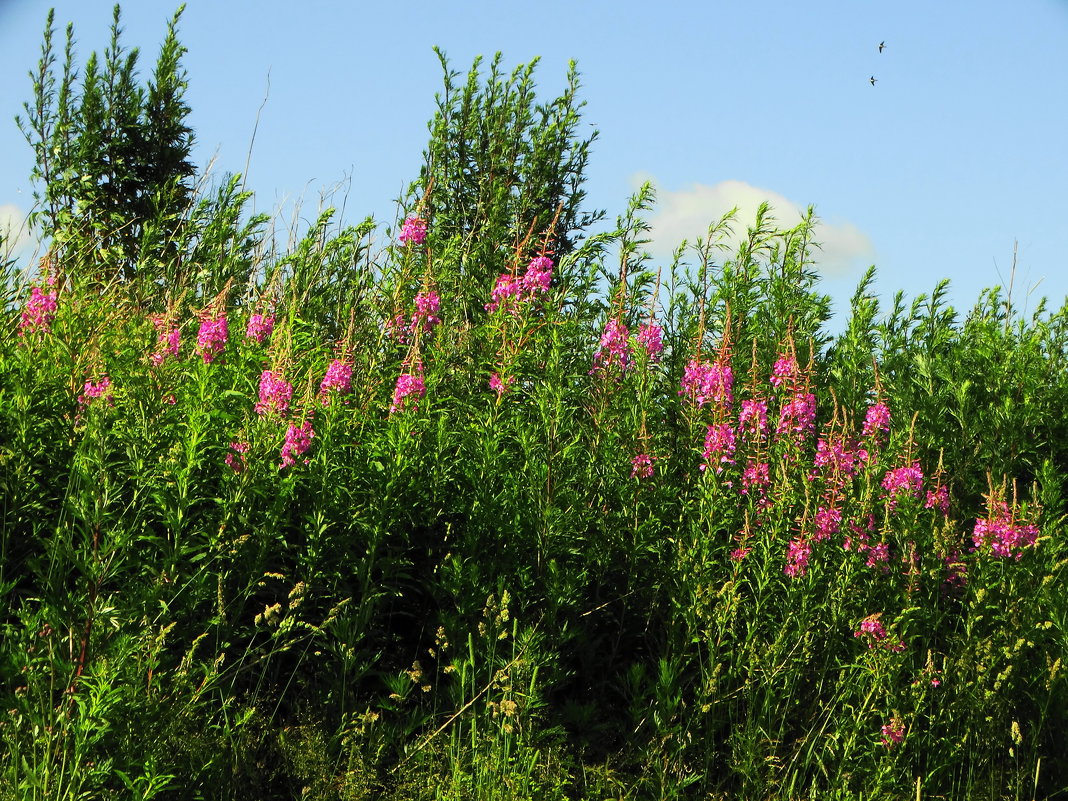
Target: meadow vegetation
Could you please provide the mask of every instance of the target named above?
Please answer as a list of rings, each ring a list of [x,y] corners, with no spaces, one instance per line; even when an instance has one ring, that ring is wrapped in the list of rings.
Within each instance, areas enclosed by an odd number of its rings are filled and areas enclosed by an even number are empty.
[[[4,260],[0,293],[0,799],[539,799],[1058,798],[1068,786],[1068,612],[1064,502],[1068,467],[1068,308],[1023,316],[997,287],[964,312],[946,305],[946,285],[882,306],[867,272],[836,335],[819,281],[816,219],[783,229],[765,206],[752,221],[727,216],[663,264],[645,254],[653,191],[642,187],[613,222],[586,207],[582,181],[595,141],[580,134],[581,87],[573,64],[558,98],[538,97],[532,63],[506,72],[499,57],[459,75],[445,61],[422,171],[399,202],[396,223],[342,224],[330,208],[284,245],[236,175],[211,180],[192,165],[176,15],[150,68],[120,40],[118,10],[105,54],[75,63],[72,31],[61,44],[50,16],[22,127],[36,155],[34,224],[46,243],[31,265]]]

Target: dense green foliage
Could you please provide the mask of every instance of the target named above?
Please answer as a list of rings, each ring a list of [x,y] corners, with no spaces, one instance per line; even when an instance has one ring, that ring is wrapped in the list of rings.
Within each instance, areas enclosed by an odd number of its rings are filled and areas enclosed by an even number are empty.
[[[662,266],[643,252],[653,191],[643,187],[606,233],[592,233],[602,215],[584,210],[582,180],[592,141],[578,138],[578,78],[572,66],[563,95],[540,104],[529,64],[508,75],[476,64],[461,87],[447,65],[422,172],[409,191],[396,230],[336,224],[328,211],[287,252],[276,248],[233,177],[210,190],[194,181],[175,16],[149,84],[138,84],[136,52],[122,49],[117,9],[109,49],[76,74],[71,33],[57,78],[50,19],[23,130],[37,155],[38,223],[49,250],[31,271],[4,264],[0,348],[0,799],[163,798],[185,799],[1046,798],[1068,789],[1064,497],[1068,460],[1068,308],[1023,319],[996,289],[962,315],[944,304],[945,286],[882,313],[865,275],[841,335],[828,335],[829,306],[813,262],[814,218],[784,231],[763,207],[737,248],[724,246],[732,215]]]

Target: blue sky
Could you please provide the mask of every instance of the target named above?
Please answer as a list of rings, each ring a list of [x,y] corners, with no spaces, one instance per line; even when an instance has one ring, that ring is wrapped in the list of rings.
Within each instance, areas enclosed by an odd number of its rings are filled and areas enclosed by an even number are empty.
[[[540,56],[537,80],[546,97],[562,88],[569,58],[579,62],[588,128],[600,131],[588,172],[588,203],[615,216],[639,182],[648,177],[658,190],[653,253],[665,259],[682,236],[692,237],[733,204],[741,207],[741,222],[750,222],[755,204],[766,197],[784,222],[811,203],[821,219],[823,285],[840,308],[869,264],[877,265],[880,294],[929,292],[942,276],[951,279],[951,301],[960,309],[971,307],[983,287],[1008,282],[1014,243],[1019,242],[1015,298],[1031,307],[1042,294],[1059,307],[1068,291],[1068,0],[878,2],[871,0],[812,3],[736,0],[693,2],[519,2],[297,3],[272,0],[189,0],[180,26],[200,166],[212,161],[215,173],[244,172],[258,111],[264,103],[246,177],[260,211],[289,210],[303,197],[305,217],[313,217],[322,192],[345,181],[346,219],[393,221],[392,201],[417,173],[442,73],[431,46],[445,49],[455,69],[465,73],[475,55],[502,51],[508,68]],[[11,120],[31,93],[28,71],[36,65],[48,2],[0,0],[0,226],[29,211],[31,152]],[[141,48],[143,69],[150,69],[176,4],[143,0],[123,6],[124,42]],[[106,44],[113,3],[96,0],[55,1],[57,27],[74,22],[80,61]]]

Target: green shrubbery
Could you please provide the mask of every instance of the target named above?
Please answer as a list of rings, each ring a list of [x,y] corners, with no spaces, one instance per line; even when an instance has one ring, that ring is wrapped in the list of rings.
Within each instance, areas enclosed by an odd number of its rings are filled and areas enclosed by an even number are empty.
[[[38,221],[49,249],[26,279],[6,264],[0,340],[0,798],[600,799],[604,798],[1053,797],[1068,787],[1064,517],[1067,310],[1021,319],[995,289],[963,316],[944,305],[944,284],[909,305],[899,295],[885,315],[863,279],[843,334],[830,337],[812,254],[814,219],[783,231],[764,207],[736,250],[721,245],[730,217],[669,264],[655,264],[642,250],[653,192],[642,188],[608,233],[590,233],[600,216],[583,210],[582,178],[592,141],[575,138],[580,107],[574,69],[562,96],[539,104],[529,64],[510,74],[473,68],[462,88],[448,68],[421,177],[412,185],[396,230],[336,224],[328,211],[285,253],[275,249],[233,178],[210,191],[192,183],[179,46],[173,22],[151,80],[143,86],[116,34],[104,59],[54,69],[51,22],[24,129],[38,157]]]

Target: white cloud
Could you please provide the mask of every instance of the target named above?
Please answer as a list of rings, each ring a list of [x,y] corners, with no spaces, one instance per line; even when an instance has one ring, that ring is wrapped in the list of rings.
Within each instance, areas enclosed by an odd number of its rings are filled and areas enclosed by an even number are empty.
[[[0,258],[17,258],[22,255],[23,250],[32,243],[32,239],[26,221],[26,214],[14,204],[0,204],[0,236],[4,237],[0,247]]]
[[[652,242],[649,249],[658,257],[667,258],[684,238],[691,244],[699,237],[706,238],[710,223],[716,222],[731,209],[737,207],[738,211],[732,226],[733,233],[722,240],[732,249],[741,241],[754,221],[757,208],[763,202],[769,202],[771,215],[779,226],[791,227],[801,220],[805,209],[778,193],[735,180],[728,180],[712,185],[696,183],[679,190],[664,190],[657,187],[657,201],[650,221]],[[827,221],[819,219],[814,230],[814,239],[822,246],[813,254],[817,270],[827,276],[843,276],[866,267],[874,261],[875,249],[869,237],[854,224],[844,220]],[[639,173],[631,179],[637,185],[653,178]]]

